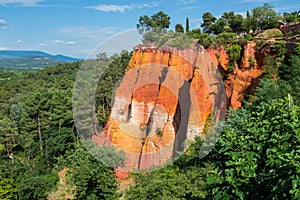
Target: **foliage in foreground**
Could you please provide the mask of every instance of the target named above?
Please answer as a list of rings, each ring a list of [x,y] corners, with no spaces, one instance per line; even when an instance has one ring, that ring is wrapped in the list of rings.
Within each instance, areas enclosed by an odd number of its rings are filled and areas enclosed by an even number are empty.
[[[276,99],[263,102],[248,110],[243,108],[237,111],[231,111],[228,117],[222,136],[220,137],[214,153],[208,158],[215,168],[211,193],[215,198],[238,199],[298,199],[300,196],[299,186],[300,182],[299,170],[300,172],[300,154],[299,150],[300,144],[300,123],[299,118],[300,112],[299,107],[294,105],[291,96],[284,99]]]

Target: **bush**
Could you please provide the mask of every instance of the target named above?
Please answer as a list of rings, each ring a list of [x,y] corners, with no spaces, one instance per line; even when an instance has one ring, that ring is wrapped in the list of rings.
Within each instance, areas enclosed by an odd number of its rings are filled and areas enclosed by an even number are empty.
[[[218,46],[225,46],[229,44],[239,43],[239,39],[236,33],[224,32],[222,33],[220,33],[216,38],[216,42]]]
[[[212,195],[214,199],[300,199],[300,188],[299,190],[300,179],[299,172],[300,168],[300,164],[299,160],[300,156],[299,148],[300,144],[300,125],[299,116],[300,112],[299,107],[295,106],[291,97],[289,95],[286,99],[280,99],[268,100],[251,107],[247,110],[243,108],[235,111],[232,110],[228,116],[228,119],[221,135],[216,145],[215,152],[211,154],[211,161],[215,167],[215,171],[212,171],[210,180],[212,180]]]
[[[153,31],[147,32],[144,34],[143,41],[144,44],[150,43],[154,44],[157,48],[166,47],[174,47],[180,49],[188,48],[192,43],[193,41],[193,39],[190,34],[185,34],[180,32],[176,32],[176,33],[171,30],[166,32],[164,31]]]
[[[235,44],[231,45],[227,50],[227,53],[229,58],[231,62],[235,62],[241,58],[241,52],[242,48],[241,46],[237,44]]]
[[[208,35],[207,33],[202,33],[204,34],[200,34],[198,39],[198,43],[206,48],[207,48],[215,44],[216,38],[216,37]]]

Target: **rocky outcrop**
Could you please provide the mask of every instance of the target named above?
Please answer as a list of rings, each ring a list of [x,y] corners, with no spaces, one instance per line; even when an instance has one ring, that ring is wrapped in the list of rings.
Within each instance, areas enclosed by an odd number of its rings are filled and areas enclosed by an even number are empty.
[[[98,143],[112,145],[125,151],[127,160],[124,168],[115,170],[119,178],[126,177],[127,172],[133,169],[148,169],[153,166],[159,166],[174,158],[177,152],[186,149],[186,144],[196,136],[205,137],[203,132],[208,119],[224,119],[227,107],[237,108],[241,107],[242,101],[246,94],[251,93],[258,84],[258,79],[262,73],[261,67],[256,63],[256,43],[250,41],[244,46],[241,60],[232,72],[225,77],[228,69],[228,58],[225,48],[210,48],[206,50],[202,47],[195,46],[189,49],[179,50],[174,48],[164,49],[156,49],[150,46],[140,46],[135,48],[124,77],[116,91],[113,107],[104,133],[105,137],[93,137]]]
[[[118,148],[125,150],[127,159],[126,166],[122,171],[128,171],[132,169],[147,169],[151,167],[164,164],[169,160],[175,158],[177,152],[183,151],[186,147],[187,143],[192,140],[197,135],[204,138],[203,129],[208,118],[224,118],[226,109],[226,104],[225,91],[223,86],[223,82],[216,66],[207,52],[201,47],[196,47],[183,50],[178,50],[173,48],[167,49],[156,49],[148,47],[138,47],[134,51],[125,75],[116,92],[114,103],[107,126],[106,134],[112,144]],[[123,176],[119,168],[117,174]]]
[[[293,32],[298,32],[299,34],[300,26],[300,22],[293,22],[295,23],[285,24],[281,24],[279,27],[280,31],[285,34],[287,34]]]
[[[252,94],[254,93],[254,89],[258,86],[258,80],[261,75],[263,71],[259,69],[253,68],[252,68],[248,70],[243,70],[236,68],[233,72],[225,82],[226,93],[228,106],[234,108],[240,108],[242,105],[242,101],[247,94]]]
[[[249,41],[243,46],[242,56],[241,60],[235,68],[232,73],[228,74],[228,63],[229,59],[224,47],[216,48],[209,48],[207,51],[211,57],[215,65],[218,66],[219,72],[223,75],[224,83],[226,89],[227,107],[238,108],[242,107],[242,101],[247,93],[248,94],[253,93],[254,89],[258,86],[258,80],[261,75],[263,71],[261,69],[263,63],[260,65],[258,65],[257,60],[257,56],[262,60],[264,60],[265,54],[261,54],[256,52],[256,41]]]
[[[248,41],[244,46],[244,47],[243,53],[240,65],[239,69],[240,68],[242,70],[248,70],[257,66],[256,59],[255,60],[256,46],[256,42],[254,41]]]
[[[248,41],[243,47],[243,51],[242,58],[239,64],[233,71],[225,82],[227,101],[229,107],[236,108],[240,108],[242,105],[242,101],[247,94],[253,94],[255,89],[258,85],[258,80],[262,73],[261,66],[258,66],[255,55],[256,55],[256,42],[252,41]]]

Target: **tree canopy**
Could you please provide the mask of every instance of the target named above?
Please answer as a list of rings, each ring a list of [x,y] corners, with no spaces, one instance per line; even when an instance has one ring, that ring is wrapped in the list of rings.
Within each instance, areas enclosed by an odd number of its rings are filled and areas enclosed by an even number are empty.
[[[144,15],[139,18],[139,22],[137,25],[137,29],[138,29],[140,34],[142,34],[151,30],[160,31],[162,31],[168,29],[170,25],[170,18],[168,15],[161,11],[158,12],[150,17],[146,15]]]

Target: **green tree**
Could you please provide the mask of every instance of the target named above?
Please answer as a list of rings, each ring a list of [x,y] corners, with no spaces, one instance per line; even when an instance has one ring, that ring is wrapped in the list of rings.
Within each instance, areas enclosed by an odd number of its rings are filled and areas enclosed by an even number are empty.
[[[231,45],[227,50],[227,53],[229,58],[228,71],[228,73],[232,72],[236,65],[237,65],[237,61],[241,58],[241,52],[242,48],[241,46],[237,44],[235,44]]]
[[[129,189],[125,192],[124,199],[137,199],[146,200],[151,199],[155,200],[164,199],[205,199],[207,192],[205,191],[205,187],[206,169],[199,167],[192,167],[183,169],[168,167],[157,171],[154,171],[147,175],[143,174],[137,174],[134,176],[135,184],[132,184]]]
[[[4,118],[0,120],[0,142],[5,144],[1,144],[5,146],[5,151],[8,156],[12,158],[12,151],[15,146],[17,146],[17,142],[18,132],[17,128],[16,128],[14,123],[10,118],[6,117],[4,117]]]
[[[161,11],[158,12],[150,17],[146,15],[142,16],[140,16],[139,21],[139,22],[137,25],[137,29],[138,29],[140,34],[153,30],[158,31],[162,31],[168,29],[170,25],[170,18],[168,15]]]
[[[197,35],[198,43],[206,48],[207,48],[214,44],[215,40],[215,37],[211,36],[206,33],[201,34],[200,32],[199,36]]]
[[[294,55],[289,58],[289,59],[286,63],[281,65],[279,68],[279,75],[280,79],[290,86],[290,89],[288,90],[293,97],[295,98],[295,102],[297,102],[299,106],[300,104],[300,56]]]
[[[265,4],[261,7],[260,12],[261,12],[258,19],[259,19],[259,25],[262,30],[273,28],[276,28],[277,26],[277,24],[281,17],[277,14],[275,10],[272,9],[272,5],[271,7],[269,4]]]
[[[189,20],[187,16],[186,21],[186,28],[185,29],[186,33],[190,31],[189,24]]]
[[[217,18],[213,16],[210,12],[205,12],[202,16],[203,24],[202,22],[201,26],[203,29],[205,33],[211,33],[211,29],[210,29],[212,24],[217,20]]]
[[[236,14],[232,11],[228,12],[224,12],[222,16],[221,17],[221,18],[226,20],[229,26],[232,30],[233,32],[238,33],[239,33],[243,31],[242,24],[244,19],[242,15],[238,14]]]
[[[195,39],[199,39],[199,38],[201,34],[201,31],[198,27],[197,29],[193,29],[186,33],[187,35]]]
[[[23,128],[22,126],[23,132],[29,133],[31,139],[37,135],[38,136],[39,146],[42,153],[43,148],[42,133],[42,127],[44,127],[48,125],[50,125],[49,120],[49,110],[50,106],[49,103],[49,99],[51,99],[51,95],[48,92],[48,91],[40,88],[39,90],[33,92],[29,95],[28,95],[24,101],[23,106],[24,110],[22,122],[23,122]]]
[[[264,5],[260,7],[256,7],[252,9],[252,12],[250,18],[250,25],[253,30],[264,30],[277,27],[277,23],[280,18],[280,17],[276,12],[276,11],[272,9],[272,5],[271,7],[268,3],[265,3]]]
[[[129,61],[131,57],[131,53],[127,51],[123,50],[120,54],[115,54],[109,58],[105,56],[103,56],[102,60],[103,62],[107,62],[108,67],[102,72],[98,85],[96,89],[96,97],[97,115],[100,125],[103,129],[106,125],[106,123],[110,113],[112,105],[111,105],[113,97],[113,93],[115,92],[116,88],[124,75],[126,70],[125,70],[128,65]]]
[[[72,93],[70,89],[66,90],[63,90],[53,89],[49,91],[51,96],[51,99],[49,105],[49,119],[51,126],[55,126],[60,130],[63,126],[68,127],[72,126],[73,122],[72,103],[71,97]]]
[[[300,139],[299,107],[295,106],[290,95],[284,99],[268,99],[247,109],[243,108],[239,110],[231,111],[222,133],[215,147],[215,151],[208,158],[215,167],[215,171],[211,173],[209,180],[212,180],[212,194],[215,199],[300,199],[300,188],[299,190],[300,178],[299,174],[300,166],[300,154],[298,150],[300,143]]]
[[[226,26],[228,26],[228,24],[226,20],[222,18],[221,18],[219,19],[215,22],[215,23],[210,26],[210,30],[213,34],[217,35],[225,31]]]
[[[243,22],[242,20],[241,28],[247,32],[248,32],[253,28],[252,23],[252,19],[251,15],[249,11],[247,11],[246,14],[246,18],[244,18]],[[257,28],[253,29],[256,30],[256,29]]]
[[[289,13],[287,12],[283,13],[283,17],[284,21],[288,22],[286,23],[296,22],[300,22],[300,11],[296,11]]]
[[[11,179],[9,179],[1,177],[0,180],[0,199],[3,200],[7,200],[16,199],[16,191],[17,191],[13,183],[13,180]]]
[[[57,175],[53,174],[48,174],[44,175],[41,175],[33,177],[28,178],[21,181],[18,185],[18,196],[22,199],[27,200],[31,200],[46,199],[51,190],[55,188],[59,179]]]
[[[176,24],[175,27],[175,32],[182,33],[184,33],[184,29],[182,25],[180,24]]]
[[[114,171],[105,166],[95,158],[87,152],[87,150],[79,146],[68,158],[69,175],[71,176],[71,181],[75,184],[76,188],[76,199],[116,199],[116,192],[118,188],[118,184],[117,184]]]
[[[62,127],[61,129],[53,128],[46,129],[43,133],[43,140],[44,152],[45,158],[50,165],[52,166],[56,161],[58,157],[63,156],[68,152],[69,152],[75,148],[75,141],[76,141],[74,132],[69,128]]]
[[[227,50],[228,55],[230,60],[235,62],[240,59],[241,55],[241,50],[242,50],[241,46],[237,44],[234,44],[230,46]]]

